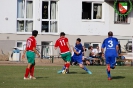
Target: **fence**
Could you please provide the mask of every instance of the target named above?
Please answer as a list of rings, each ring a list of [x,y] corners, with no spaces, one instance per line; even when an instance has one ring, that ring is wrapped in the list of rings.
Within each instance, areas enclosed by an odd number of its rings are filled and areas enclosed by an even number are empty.
[[[49,59],[53,57],[59,58],[60,56],[60,52],[59,47],[56,51],[54,48],[54,45],[37,45],[36,50],[37,48],[37,50],[40,54],[42,59]]]
[[[58,47],[56,51],[54,48],[54,45],[37,45],[36,49],[39,53],[41,55],[41,59],[46,59],[57,58],[61,58],[60,53],[60,49]],[[24,44],[23,49],[24,51],[25,46]],[[72,46],[71,47],[72,49]]]

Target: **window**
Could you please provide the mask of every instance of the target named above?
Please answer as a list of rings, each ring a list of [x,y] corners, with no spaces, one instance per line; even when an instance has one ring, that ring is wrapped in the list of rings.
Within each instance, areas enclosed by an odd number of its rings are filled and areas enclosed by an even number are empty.
[[[24,41],[17,41],[16,45],[18,49],[23,50],[25,49],[26,42]]]
[[[116,13],[115,12],[115,16],[114,21],[115,19],[114,23],[129,23],[130,22],[129,15],[125,16],[121,16]]]
[[[57,10],[58,12],[57,7],[57,1],[42,1],[42,27],[41,31],[45,33],[57,33],[58,31],[58,25],[57,22],[58,24],[57,19]]]
[[[127,16],[123,16],[119,15],[115,10],[114,19],[114,23],[130,23],[130,14],[126,15]],[[116,5],[117,6],[116,8],[119,12],[119,2],[117,2]],[[128,12],[129,7],[127,10]],[[128,2],[128,4],[129,4],[129,3]]]
[[[89,20],[100,19],[102,19],[102,3],[86,2],[82,2],[82,19],[87,20],[85,19]]]
[[[17,32],[31,32],[33,29],[33,0],[17,0]]]
[[[92,48],[97,48],[97,46],[101,47],[101,43],[97,43],[89,42],[85,42],[84,44],[85,48],[89,49],[87,48],[90,46],[94,47]]]

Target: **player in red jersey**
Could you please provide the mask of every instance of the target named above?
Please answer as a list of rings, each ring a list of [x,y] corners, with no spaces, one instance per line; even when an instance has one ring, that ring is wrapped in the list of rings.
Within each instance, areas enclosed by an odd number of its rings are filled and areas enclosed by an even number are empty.
[[[71,51],[68,39],[65,37],[65,33],[63,32],[60,33],[60,38],[56,41],[55,45],[55,49],[57,49],[59,47],[61,52],[61,56],[65,63],[64,66],[63,70],[64,69],[63,71],[57,72],[59,73],[63,72],[64,75],[67,71],[68,73],[69,66],[70,68],[71,55]]]
[[[24,78],[24,80],[32,79],[36,79],[33,74],[34,74],[35,58],[35,54],[39,55],[37,56],[40,57],[39,53],[36,51],[36,41],[35,37],[38,35],[38,31],[37,30],[33,30],[32,32],[32,36],[28,38],[26,43],[26,47],[23,53],[22,58],[22,59],[25,58],[25,54],[26,52],[26,56],[28,61],[28,66],[27,66]],[[28,78],[28,76],[30,73],[30,78]]]

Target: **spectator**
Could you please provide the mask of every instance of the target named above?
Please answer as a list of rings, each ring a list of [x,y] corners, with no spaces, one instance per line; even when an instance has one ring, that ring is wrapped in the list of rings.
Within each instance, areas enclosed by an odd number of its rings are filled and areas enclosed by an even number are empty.
[[[93,57],[92,59],[91,55],[93,55],[92,51],[93,49],[91,45],[89,48],[88,46],[88,50],[86,50],[84,54],[86,63],[88,65],[92,64]]]
[[[82,60],[84,61],[85,60],[84,55],[84,54],[86,50],[84,46],[83,47],[83,53]]]
[[[119,50],[118,48],[118,54],[121,54],[121,49],[120,40],[118,46]]]

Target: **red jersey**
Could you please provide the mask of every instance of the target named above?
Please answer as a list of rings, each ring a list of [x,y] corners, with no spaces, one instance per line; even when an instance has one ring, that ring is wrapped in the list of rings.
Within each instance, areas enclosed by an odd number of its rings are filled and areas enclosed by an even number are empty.
[[[36,47],[36,39],[32,36],[28,38],[26,44],[26,48],[27,52],[28,50],[33,51],[33,47],[37,48]]]
[[[69,52],[69,47],[67,45],[68,39],[66,37],[62,37],[58,39],[55,44],[55,47],[59,47],[61,52],[62,53]]]

